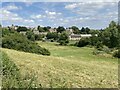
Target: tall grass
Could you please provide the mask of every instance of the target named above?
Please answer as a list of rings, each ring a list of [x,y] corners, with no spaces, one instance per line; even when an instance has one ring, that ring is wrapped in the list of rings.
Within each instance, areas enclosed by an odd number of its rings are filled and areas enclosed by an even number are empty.
[[[23,77],[21,74],[19,69],[10,59],[7,55],[6,53],[2,52],[2,89],[15,88],[24,88],[28,89],[38,87],[40,86],[36,84],[36,76],[35,78],[34,74],[30,74],[26,72],[27,74],[26,73]]]

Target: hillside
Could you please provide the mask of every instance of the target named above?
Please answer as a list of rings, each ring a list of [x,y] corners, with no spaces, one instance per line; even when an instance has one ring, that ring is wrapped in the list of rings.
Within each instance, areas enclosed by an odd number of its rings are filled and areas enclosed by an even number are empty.
[[[27,72],[31,73],[35,73],[35,75],[37,78],[37,83],[41,84],[43,88],[44,87],[83,87],[100,88],[104,87],[105,88],[109,87],[110,88],[117,88],[118,80],[118,64],[117,59],[109,57],[98,56],[92,55],[92,52],[93,48],[89,48],[87,47],[81,48],[70,46],[59,46],[55,43],[45,42],[38,42],[38,44],[50,50],[51,54],[51,56],[46,56],[29,53],[22,52],[14,50],[8,49],[3,49],[1,50],[5,51],[8,55],[20,69],[20,70],[23,75],[27,73]]]

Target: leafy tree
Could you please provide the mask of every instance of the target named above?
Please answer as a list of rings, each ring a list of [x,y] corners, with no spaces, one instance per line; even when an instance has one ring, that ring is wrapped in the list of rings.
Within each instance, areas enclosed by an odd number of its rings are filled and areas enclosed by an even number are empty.
[[[55,32],[50,33],[52,32],[48,32],[46,36],[48,40],[49,39],[52,39],[57,40],[58,38],[58,34],[59,33]]]
[[[69,42],[69,38],[67,33],[66,32],[62,32],[59,37],[58,43],[59,41],[60,45],[67,45]]]
[[[27,38],[32,41],[35,41],[35,34],[31,31],[27,31],[26,34]]]
[[[82,38],[79,40],[80,41],[75,44],[76,45],[79,47],[83,47],[89,44],[89,39],[87,38]]]
[[[81,29],[81,34],[86,34],[85,29],[83,26]]]
[[[95,46],[96,46],[96,45],[99,40],[99,39],[95,34],[91,34],[93,35],[90,37],[90,45]]]
[[[46,32],[50,31],[49,30],[49,28],[45,27],[43,27],[43,30]]]
[[[72,29],[74,34],[80,34],[80,31],[78,27],[74,26],[72,26],[71,29]]]
[[[18,26],[20,27],[17,28],[17,32],[23,31],[27,31],[29,30],[25,27]]]
[[[85,30],[88,35],[90,33],[90,29],[87,27],[86,26]]]
[[[109,25],[110,26],[106,28],[102,33],[101,37],[104,45],[108,46],[109,48],[113,48],[118,46],[119,44],[119,31],[117,25],[113,20]]]
[[[44,37],[44,35],[40,34],[41,35],[35,34],[35,40],[42,40]]]
[[[65,29],[63,26],[59,26],[57,29],[57,33],[61,33],[66,30]]]
[[[51,27],[49,26],[47,26],[47,29],[51,29]]]
[[[44,32],[45,31],[42,27],[38,26],[37,28],[39,31],[40,32]]]

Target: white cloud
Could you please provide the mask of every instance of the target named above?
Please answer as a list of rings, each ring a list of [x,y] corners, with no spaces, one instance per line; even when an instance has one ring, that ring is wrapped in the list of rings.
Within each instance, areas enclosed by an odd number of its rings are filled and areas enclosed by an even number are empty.
[[[6,10],[2,8],[3,9],[0,9],[2,12],[0,12],[0,15],[2,18],[1,17],[2,21],[13,23],[17,22],[26,23],[26,24],[29,23],[34,23],[34,20],[30,19],[25,19],[21,17],[17,14],[9,11],[10,10]]]
[[[0,13],[2,17],[2,20],[6,21],[9,20],[7,21],[11,20],[14,21],[22,20],[22,18],[17,15],[19,14],[16,14],[4,9],[0,9],[3,11]]]
[[[17,6],[12,3],[10,4],[6,5],[8,6],[2,7],[2,8],[6,10],[18,10],[23,8]]]
[[[34,20],[23,20],[24,22],[29,23],[34,23]]]
[[[47,11],[46,9],[45,13],[48,15],[61,15],[63,13],[52,11]]]
[[[73,9],[77,7],[79,5],[75,3],[74,4],[70,4],[65,6],[66,9]]]

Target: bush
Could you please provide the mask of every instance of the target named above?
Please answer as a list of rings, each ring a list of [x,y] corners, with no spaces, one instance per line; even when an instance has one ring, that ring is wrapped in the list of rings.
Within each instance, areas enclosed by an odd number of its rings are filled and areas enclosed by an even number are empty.
[[[119,50],[114,52],[113,55],[115,57],[120,58],[120,48]]]
[[[96,55],[104,53],[102,52],[104,51],[100,51],[96,49],[93,51],[93,55]]]
[[[83,47],[89,44],[89,42],[87,38],[83,38],[81,39],[80,40],[78,43],[75,44],[79,47]]]
[[[67,33],[63,32],[62,32],[59,37],[59,40],[58,41],[60,45],[67,45],[69,42],[69,38]]]
[[[103,46],[102,42],[100,42],[98,41],[95,46],[96,49],[101,50],[102,50]]]
[[[48,32],[46,36],[48,38],[46,39],[50,39],[57,40],[58,38],[58,33],[54,32],[50,33],[52,32]]]
[[[50,52],[46,49],[41,47],[34,42],[33,42],[29,40],[23,35],[17,33],[15,34],[11,34],[4,37],[3,36],[2,43],[2,47],[5,48],[13,49],[22,51],[27,52],[39,54],[46,55],[50,55]]]

